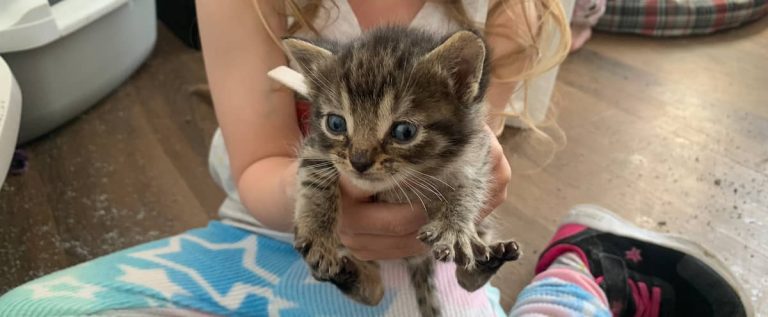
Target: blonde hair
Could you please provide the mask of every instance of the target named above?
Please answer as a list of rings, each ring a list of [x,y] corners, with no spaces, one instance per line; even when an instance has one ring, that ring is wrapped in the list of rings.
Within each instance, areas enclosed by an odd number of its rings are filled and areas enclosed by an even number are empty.
[[[461,28],[479,30],[489,37],[494,36],[502,37],[517,44],[516,49],[505,52],[491,60],[491,80],[502,83],[518,83],[517,90],[513,96],[520,91],[524,94],[523,109],[517,112],[511,111],[493,114],[516,118],[518,122],[525,124],[531,131],[531,142],[543,142],[550,145],[544,160],[538,159],[544,164],[537,164],[537,169],[547,164],[553,158],[555,153],[565,145],[565,136],[556,123],[555,112],[552,108],[543,122],[535,123],[529,115],[527,98],[529,86],[532,80],[559,65],[565,58],[570,50],[571,40],[569,24],[560,0],[498,0],[489,8],[486,25],[478,25],[470,19],[461,0],[428,0],[442,5],[446,12]],[[322,11],[328,9],[323,6],[329,3],[338,9],[334,0],[306,0],[301,6],[294,0],[284,0],[285,15],[292,18],[292,23],[288,26],[286,35],[292,35],[301,30],[307,30],[318,36],[320,31],[311,23]],[[257,13],[275,43],[282,48],[280,41],[268,26],[259,6],[257,0],[253,0]],[[512,27],[500,24],[502,15],[506,15],[516,24]],[[550,127],[551,131],[545,132]]]

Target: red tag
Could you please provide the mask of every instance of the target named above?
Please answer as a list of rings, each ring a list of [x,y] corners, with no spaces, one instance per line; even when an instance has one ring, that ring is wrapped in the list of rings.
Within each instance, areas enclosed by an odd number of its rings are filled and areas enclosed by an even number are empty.
[[[301,100],[296,100],[296,111],[298,122],[298,124],[303,136],[307,135],[309,131],[309,124],[311,103],[307,101]]]

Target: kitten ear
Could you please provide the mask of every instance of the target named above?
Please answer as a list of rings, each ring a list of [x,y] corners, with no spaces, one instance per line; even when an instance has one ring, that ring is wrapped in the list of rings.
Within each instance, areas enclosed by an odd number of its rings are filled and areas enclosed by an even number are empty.
[[[426,55],[421,63],[428,63],[429,67],[446,70],[450,73],[456,94],[460,97],[463,102],[468,103],[476,102],[476,98],[482,91],[487,81],[483,76],[486,66],[487,51],[485,43],[480,36],[470,31],[460,31],[450,36],[441,44]]]
[[[287,48],[291,59],[295,61],[299,66],[304,74],[314,71],[318,65],[332,58],[333,54],[331,51],[304,40],[296,38],[286,38],[282,40],[283,45]]]

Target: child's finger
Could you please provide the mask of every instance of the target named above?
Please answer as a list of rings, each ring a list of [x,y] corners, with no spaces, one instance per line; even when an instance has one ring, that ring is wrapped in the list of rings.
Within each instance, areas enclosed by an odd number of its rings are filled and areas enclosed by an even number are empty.
[[[491,172],[492,174],[492,182],[490,185],[489,191],[490,195],[485,207],[481,212],[478,220],[485,218],[489,214],[497,207],[507,199],[507,187],[511,179],[511,169],[507,160],[504,154],[503,149],[497,139],[491,135],[491,142],[490,154],[493,167]]]
[[[343,207],[341,214],[341,229],[348,233],[392,236],[401,236],[418,230],[428,221],[425,212],[420,208],[412,208],[407,204],[371,203],[360,203],[358,204],[348,204]]]
[[[421,241],[416,238],[418,231],[414,231],[401,236],[387,236],[383,235],[361,234],[340,233],[339,235],[342,243],[346,248],[361,250],[367,249],[374,250],[397,249],[416,247],[426,247]]]
[[[389,260],[400,259],[413,256],[421,255],[427,252],[428,248],[422,247],[405,247],[407,248],[379,250],[361,249],[349,249],[353,256],[354,256],[358,259],[365,261],[380,260]]]

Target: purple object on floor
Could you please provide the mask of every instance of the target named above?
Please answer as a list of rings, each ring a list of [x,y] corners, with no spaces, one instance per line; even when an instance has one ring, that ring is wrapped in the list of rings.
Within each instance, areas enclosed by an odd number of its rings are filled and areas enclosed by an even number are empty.
[[[24,150],[20,149],[16,149],[14,153],[9,171],[10,175],[21,175],[27,170],[28,166],[28,156]]]

